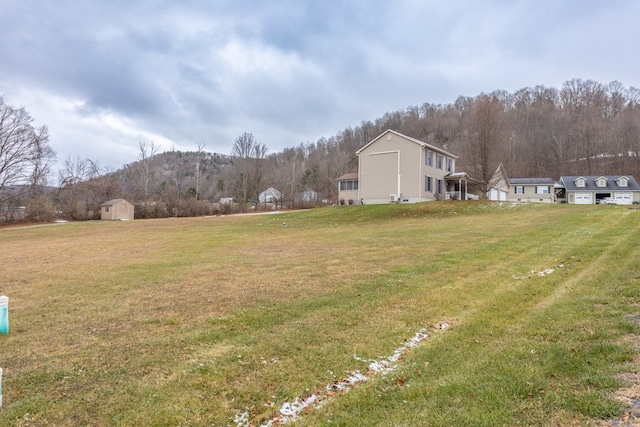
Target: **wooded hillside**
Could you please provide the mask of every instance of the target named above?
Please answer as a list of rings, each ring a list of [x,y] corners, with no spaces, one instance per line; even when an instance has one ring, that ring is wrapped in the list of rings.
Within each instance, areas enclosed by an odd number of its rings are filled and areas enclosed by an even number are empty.
[[[392,129],[409,136],[444,148],[459,156],[457,168],[479,178],[487,170],[492,173],[499,163],[503,163],[510,177],[550,177],[556,180],[562,175],[630,174],[640,176],[640,90],[614,82],[604,84],[589,80],[574,79],[566,82],[560,89],[541,86],[521,89],[513,93],[498,91],[473,97],[460,97],[451,104],[423,104],[388,113],[372,121],[365,121],[354,127],[347,128],[330,137],[288,148],[256,160],[260,162],[260,186],[245,198],[257,200],[260,191],[273,186],[282,192],[289,203],[295,204],[295,195],[306,190],[316,191],[319,199],[337,200],[336,177],[357,170],[357,150],[387,129]],[[197,153],[167,152],[152,158],[154,197],[165,198],[194,195]],[[231,156],[206,154],[200,156],[202,179],[198,198],[215,201],[224,196],[242,200],[234,189],[234,160]],[[115,174],[122,185],[126,197],[139,200],[140,194],[135,192],[136,177],[140,175],[138,162],[126,166]]]
[[[479,180],[491,175],[502,162],[509,177],[549,177],[557,180],[561,175],[596,175],[619,174],[640,175],[640,90],[617,82],[605,84],[589,80],[574,79],[564,83],[560,89],[541,86],[521,89],[513,93],[498,91],[473,97],[460,97],[450,104],[423,104],[388,113],[372,121],[366,121],[315,142],[307,142],[270,154],[257,135],[246,133],[239,136],[228,154],[208,153],[204,144],[194,152],[173,151],[160,153],[154,144],[141,142],[138,159],[114,172],[103,171],[95,163],[83,159],[68,160],[64,171],[60,171],[61,186],[55,204],[62,215],[74,219],[98,218],[100,204],[111,198],[124,197],[137,205],[136,217],[185,216],[212,213],[221,198],[233,198],[237,210],[253,208],[261,191],[273,186],[283,194],[280,204],[287,207],[337,202],[337,179],[341,174],[357,171],[356,151],[386,130],[390,129],[443,148],[459,156],[456,168]],[[15,198],[11,202],[17,207],[29,203]]]

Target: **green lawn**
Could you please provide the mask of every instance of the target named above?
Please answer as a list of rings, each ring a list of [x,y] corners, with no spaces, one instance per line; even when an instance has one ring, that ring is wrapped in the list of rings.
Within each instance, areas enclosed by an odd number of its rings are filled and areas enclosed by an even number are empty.
[[[453,202],[435,202],[413,205],[343,206],[274,215],[73,223],[41,227],[0,229],[0,294],[10,296],[10,335],[0,336],[0,365],[4,370],[0,425],[103,426],[224,426],[277,424],[279,412],[314,396],[317,404],[300,411],[295,426],[436,426],[595,425],[601,419],[622,419],[624,407],[611,394],[628,386],[619,374],[638,371],[633,347],[638,347],[640,290],[640,211],[620,206],[591,206]],[[399,359],[385,372],[369,372],[368,364],[390,359],[395,352]],[[363,378],[347,392],[336,387],[359,372]],[[428,335],[413,347],[406,342],[422,330]]]

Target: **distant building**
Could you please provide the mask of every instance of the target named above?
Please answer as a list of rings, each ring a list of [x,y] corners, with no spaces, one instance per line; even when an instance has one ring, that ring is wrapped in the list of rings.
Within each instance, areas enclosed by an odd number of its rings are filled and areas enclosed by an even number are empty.
[[[124,199],[120,198],[118,199],[113,199],[106,202],[101,205],[101,220],[134,220],[134,205]]]
[[[258,199],[260,203],[275,203],[281,201],[283,198],[283,194],[275,188],[270,187],[259,194]]]
[[[554,180],[550,178],[510,178],[511,190],[508,200],[513,201],[542,202],[551,203],[555,202],[555,190],[556,184]]]
[[[562,176],[559,181],[565,191],[566,202],[570,204],[603,204],[607,203],[622,204],[627,204],[640,203],[640,186],[632,175],[610,175],[608,176]]]

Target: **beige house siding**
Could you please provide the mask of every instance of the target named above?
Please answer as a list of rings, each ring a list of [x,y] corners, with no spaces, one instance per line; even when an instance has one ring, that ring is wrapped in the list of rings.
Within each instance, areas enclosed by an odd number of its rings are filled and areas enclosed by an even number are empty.
[[[358,177],[358,173],[348,173],[341,176],[337,179],[338,183],[338,203],[342,205],[359,204],[358,183],[359,185]]]
[[[396,196],[400,202],[418,202],[428,200],[435,200],[438,179],[441,183],[440,190],[444,197],[446,191],[445,176],[455,171],[455,156],[443,150],[393,131],[389,129],[357,152],[359,160],[359,198],[365,203],[390,203]],[[434,152],[432,166],[426,166],[426,151]],[[431,177],[432,183],[432,191],[427,191],[426,186],[427,175]],[[437,156],[442,156],[441,168],[437,167]],[[451,167],[451,171],[447,171],[447,158]]]
[[[537,186],[533,185],[514,185],[511,189],[511,194],[509,194],[509,200],[515,202],[553,202],[553,187],[551,187],[551,192],[548,194],[540,194],[536,193]],[[516,193],[516,191],[522,191],[522,193]]]
[[[123,199],[115,199],[107,202],[101,205],[101,220],[134,220],[134,205]]]
[[[512,178],[510,181],[511,185],[508,200],[515,202],[530,202],[555,203],[555,183],[553,179],[549,178]]]
[[[554,189],[552,185],[548,194],[535,192],[539,186],[533,185],[513,185],[513,186],[509,195],[509,201],[543,202],[550,203],[554,201]],[[522,193],[515,193],[522,187]]]

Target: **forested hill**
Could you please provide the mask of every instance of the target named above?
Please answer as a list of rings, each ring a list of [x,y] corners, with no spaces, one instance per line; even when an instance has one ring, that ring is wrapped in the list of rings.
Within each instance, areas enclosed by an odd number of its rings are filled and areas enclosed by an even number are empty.
[[[113,179],[120,184],[122,191],[134,200],[156,199],[172,194],[176,197],[185,196],[183,197],[194,196],[198,190],[198,198],[213,201],[223,189],[223,179],[225,167],[231,164],[231,156],[217,153],[199,152],[168,151],[163,153],[155,154],[147,159],[142,159],[126,165],[112,174]]]
[[[289,197],[305,190],[317,191],[319,198],[335,200],[337,191],[336,177],[357,170],[356,151],[388,128],[440,147],[460,156],[456,167],[479,179],[502,163],[510,177],[550,177],[556,180],[562,175],[632,174],[640,177],[640,90],[614,82],[604,84],[590,80],[573,79],[556,88],[538,86],[513,92],[497,91],[472,97],[460,97],[450,104],[423,104],[388,113],[372,121],[366,121],[315,142],[301,144],[264,157],[253,163],[243,162],[244,174],[228,155],[216,154],[169,152],[155,155],[147,164],[150,169],[145,173],[139,161],[128,165],[115,173],[126,194],[135,199],[166,196],[166,192],[174,192],[182,197],[195,193],[197,185],[199,198],[214,201],[222,197],[244,198],[238,180],[254,180],[249,191],[245,188],[246,198],[257,198],[257,192],[273,186]],[[147,190],[142,188],[145,175]]]

